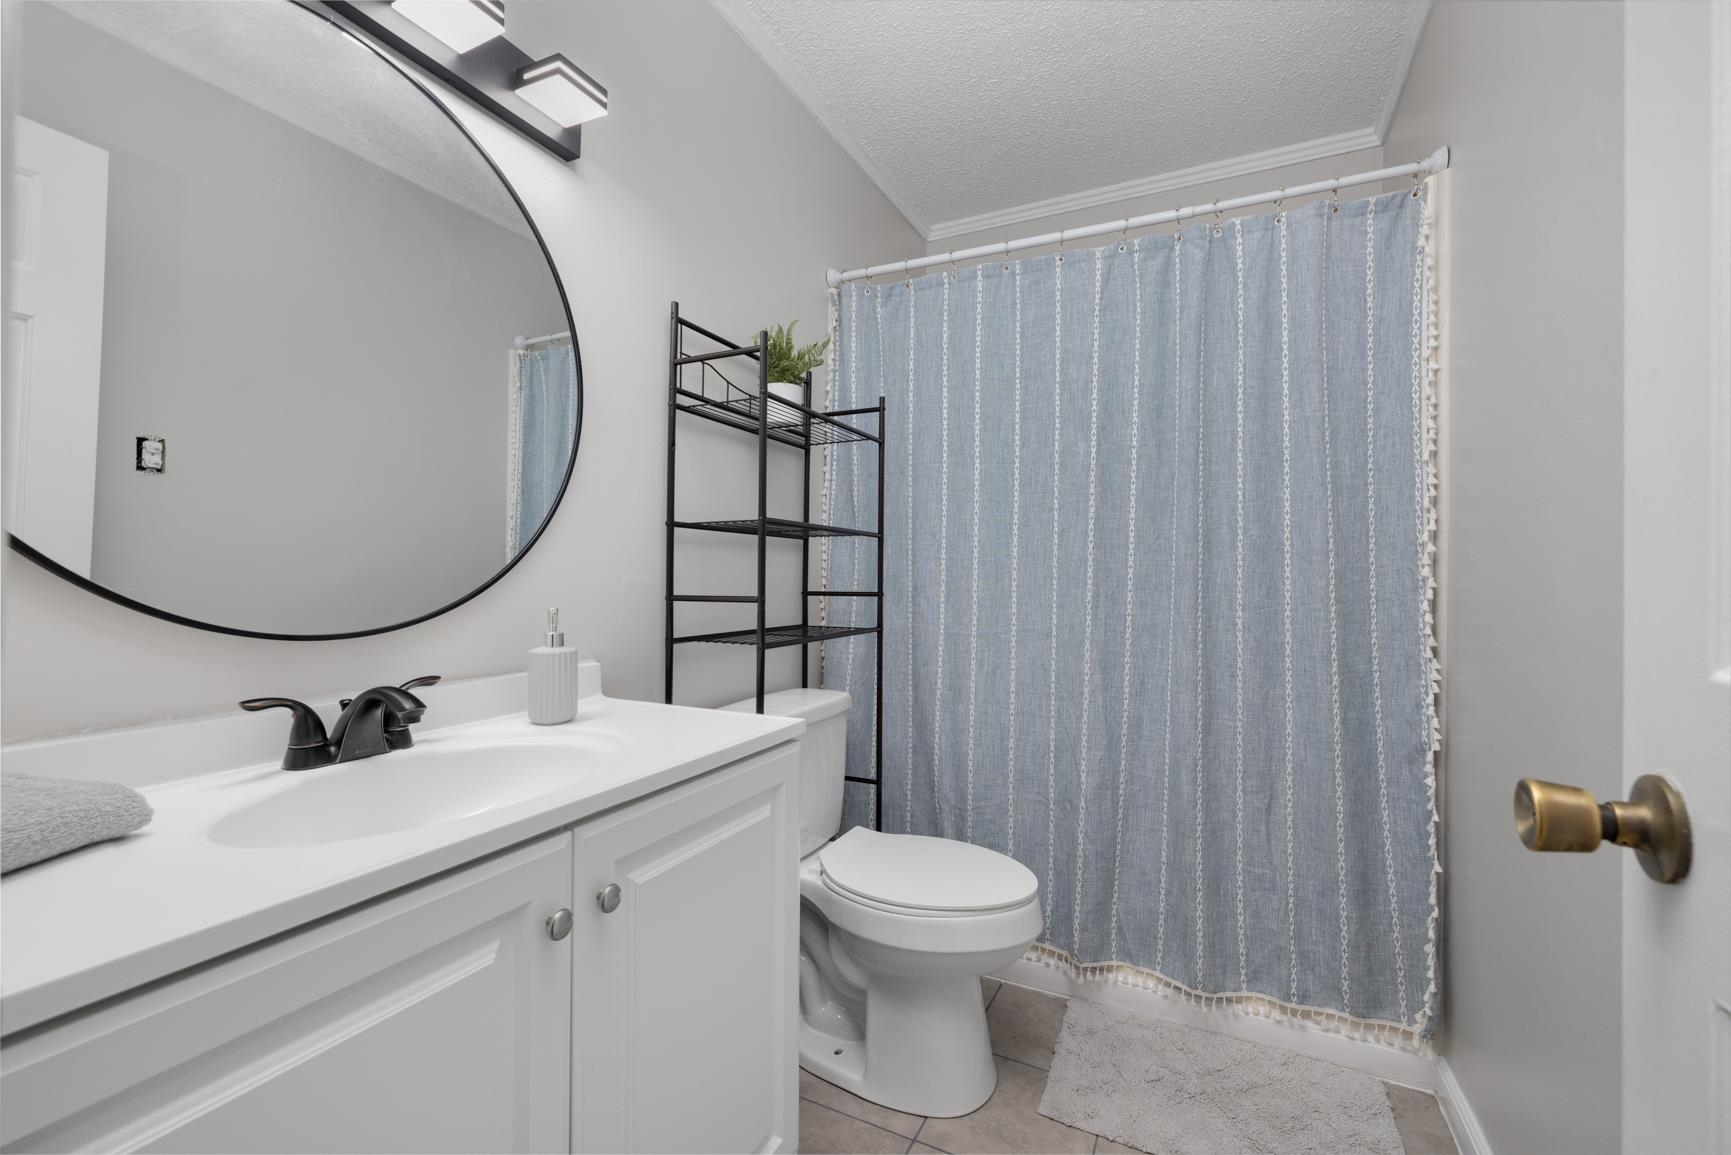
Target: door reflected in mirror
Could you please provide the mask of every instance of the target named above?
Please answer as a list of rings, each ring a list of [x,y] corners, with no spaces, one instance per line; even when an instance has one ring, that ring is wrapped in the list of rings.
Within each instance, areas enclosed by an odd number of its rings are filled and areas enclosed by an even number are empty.
[[[11,184],[7,200],[6,527],[16,544],[68,577],[151,612],[230,632],[303,637],[379,632],[444,611],[488,585],[531,545],[565,489],[581,423],[581,372],[564,295],[531,222],[491,161],[418,82],[327,18],[290,0],[240,4],[36,0],[19,6]]]

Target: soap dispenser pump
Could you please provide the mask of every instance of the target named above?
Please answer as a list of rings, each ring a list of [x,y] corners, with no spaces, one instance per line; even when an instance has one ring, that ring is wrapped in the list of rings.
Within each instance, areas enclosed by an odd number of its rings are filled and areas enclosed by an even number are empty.
[[[528,715],[532,723],[546,725],[569,722],[576,716],[578,703],[578,653],[575,647],[566,646],[563,632],[559,628],[557,607],[548,610],[548,626],[544,644],[530,650],[528,668]]]

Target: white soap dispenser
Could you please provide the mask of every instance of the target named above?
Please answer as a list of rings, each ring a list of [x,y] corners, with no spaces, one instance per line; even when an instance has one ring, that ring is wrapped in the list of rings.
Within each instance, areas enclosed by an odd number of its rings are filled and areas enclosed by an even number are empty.
[[[578,653],[575,647],[566,646],[564,636],[558,625],[558,608],[548,610],[548,628],[544,644],[529,651],[528,671],[528,716],[532,723],[546,725],[569,722],[576,716],[578,704]]]

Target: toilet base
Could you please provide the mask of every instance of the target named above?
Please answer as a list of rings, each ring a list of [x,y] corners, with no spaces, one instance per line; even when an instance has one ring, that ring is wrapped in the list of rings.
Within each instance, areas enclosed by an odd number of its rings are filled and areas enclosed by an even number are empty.
[[[868,992],[864,1039],[846,1039],[827,1034],[802,1021],[799,1030],[799,1062],[805,1070],[866,1100],[912,1115],[950,1117],[972,1113],[987,1101],[995,1089],[996,1079],[979,979],[973,975],[944,978],[901,979],[879,975]]]

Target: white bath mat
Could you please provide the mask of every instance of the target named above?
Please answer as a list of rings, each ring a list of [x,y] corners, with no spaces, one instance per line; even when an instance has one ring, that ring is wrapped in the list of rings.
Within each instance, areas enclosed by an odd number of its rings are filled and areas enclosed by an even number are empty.
[[[1232,1155],[1255,1153],[1300,1153],[1401,1155],[1402,1144],[1382,1082],[1373,1076],[1282,1049],[1148,1017],[1083,999],[1070,999],[1039,1111],[1045,1116],[1155,1155]]]

